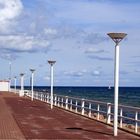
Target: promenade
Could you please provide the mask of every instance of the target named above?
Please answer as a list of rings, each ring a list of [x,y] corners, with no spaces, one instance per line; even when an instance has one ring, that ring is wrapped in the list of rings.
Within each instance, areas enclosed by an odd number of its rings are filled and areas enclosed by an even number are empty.
[[[59,140],[57,139],[64,140],[70,139],[75,140],[91,140],[96,139],[101,140],[99,139],[110,140],[131,140],[140,139],[140,137],[135,136],[123,131],[119,130],[118,135],[118,137],[114,137],[113,134],[113,128],[109,126],[96,121],[85,118],[79,115],[74,114],[56,107],[55,107],[51,110],[49,105],[46,103],[41,102],[36,100],[32,101],[27,97],[17,97],[19,96],[12,93],[4,92],[0,92],[0,139],[15,139],[19,140],[26,139],[30,139]]]

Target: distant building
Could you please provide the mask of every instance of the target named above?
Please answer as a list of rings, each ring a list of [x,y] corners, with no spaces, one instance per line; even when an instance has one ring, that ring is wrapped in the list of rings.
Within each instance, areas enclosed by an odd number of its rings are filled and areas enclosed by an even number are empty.
[[[9,81],[5,80],[0,80],[0,91],[9,91]]]

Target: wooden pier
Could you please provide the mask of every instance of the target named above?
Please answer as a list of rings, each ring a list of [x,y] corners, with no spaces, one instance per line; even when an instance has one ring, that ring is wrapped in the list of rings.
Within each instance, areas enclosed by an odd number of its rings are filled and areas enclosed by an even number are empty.
[[[19,140],[26,139],[40,139],[51,140],[49,139],[56,140],[56,139],[65,140],[69,139],[76,140],[91,140],[96,139],[101,140],[99,139],[110,140],[122,140],[120,139],[127,140],[131,140],[140,139],[140,137],[131,134],[123,131],[119,130],[118,136],[116,137],[113,136],[113,128],[109,126],[104,124],[81,116],[56,107],[52,109],[51,109],[49,104],[36,100],[32,101],[27,97],[17,97],[19,96],[12,93],[4,92],[0,92],[0,139],[15,139]]]

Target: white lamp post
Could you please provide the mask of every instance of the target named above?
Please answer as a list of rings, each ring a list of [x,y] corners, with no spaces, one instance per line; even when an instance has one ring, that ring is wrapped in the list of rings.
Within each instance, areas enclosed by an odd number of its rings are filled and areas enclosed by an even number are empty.
[[[33,101],[34,96],[33,87],[34,75],[35,69],[30,69],[32,75],[31,76],[31,94],[32,92],[31,100]]]
[[[24,96],[24,73],[22,73],[20,74],[21,80],[21,85],[20,96]]]
[[[107,35],[114,41],[116,45],[115,46],[115,59],[114,68],[115,66],[114,71],[114,136],[117,136],[118,134],[118,128],[117,130],[118,122],[118,93],[119,89],[118,91],[119,79],[119,45],[120,41],[128,34],[122,33],[108,33]]]
[[[50,64],[51,68],[50,72],[51,76],[51,80],[50,78],[51,82],[50,80],[51,84],[51,110],[53,107],[53,65],[54,65],[56,61],[53,61],[49,60],[48,63]]]
[[[11,71],[12,73],[11,68],[11,64],[13,63],[9,62],[9,93],[11,90]]]
[[[15,75],[14,79],[15,83],[14,82],[15,94],[16,92],[16,87],[17,77]]]

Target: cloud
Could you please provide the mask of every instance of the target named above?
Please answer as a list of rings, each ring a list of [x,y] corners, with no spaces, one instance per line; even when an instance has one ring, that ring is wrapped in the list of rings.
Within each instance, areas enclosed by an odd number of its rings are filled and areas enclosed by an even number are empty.
[[[126,71],[120,71],[120,74],[123,75],[127,75],[129,73]]]
[[[132,58],[140,58],[140,56],[132,56]]]
[[[49,35],[47,34],[52,35],[56,35],[57,34],[57,30],[50,28],[45,28],[44,30],[45,34],[46,34]]]
[[[5,52],[3,51],[1,52],[0,53],[0,57],[6,60],[11,61],[16,60],[19,56],[17,54]]]
[[[108,40],[108,38],[104,36],[100,36],[102,35],[95,33],[91,32],[93,33],[89,33],[85,36],[84,41],[84,43],[91,44],[98,44],[107,40]]]
[[[77,71],[66,71],[65,70],[64,75],[69,76],[76,77],[80,77],[84,76],[84,74],[88,71],[84,69],[85,70]]]
[[[53,29],[54,28],[48,28],[44,29],[44,34],[45,32],[46,37],[53,39],[72,39],[77,41],[78,42],[85,44],[96,44],[96,45],[105,41],[109,40],[109,38],[105,36],[102,36],[102,34],[93,32],[90,32],[78,27],[74,26],[74,27],[70,25],[67,25],[63,23],[63,26],[61,25]]]
[[[48,76],[44,77],[44,79],[45,80],[49,81],[51,79],[49,78],[51,77]]]
[[[137,69],[133,72],[140,73],[140,69]]]
[[[33,36],[19,35],[7,35],[5,36],[0,36],[0,40],[1,44],[0,45],[0,49],[8,52],[12,52],[16,53],[19,52],[17,53],[22,52],[34,52],[47,50],[49,45],[50,45],[50,42],[47,40],[38,38]]]
[[[94,70],[92,73],[93,76],[100,76],[101,74],[102,73],[98,70]]]
[[[0,28],[0,32],[6,32],[10,29],[8,28],[14,24],[14,19],[18,17],[22,11],[23,7],[23,6],[20,0],[0,0],[0,22],[1,24]]]
[[[91,48],[87,48],[85,51],[86,54],[98,53],[96,54],[101,53],[107,52],[105,50],[101,49]]]
[[[138,60],[131,62],[127,62],[129,63],[126,65],[131,66],[139,67],[140,65],[140,61],[136,61]]]
[[[88,58],[97,60],[104,61],[113,61],[113,59],[109,57],[103,57],[92,55],[88,55]]]

